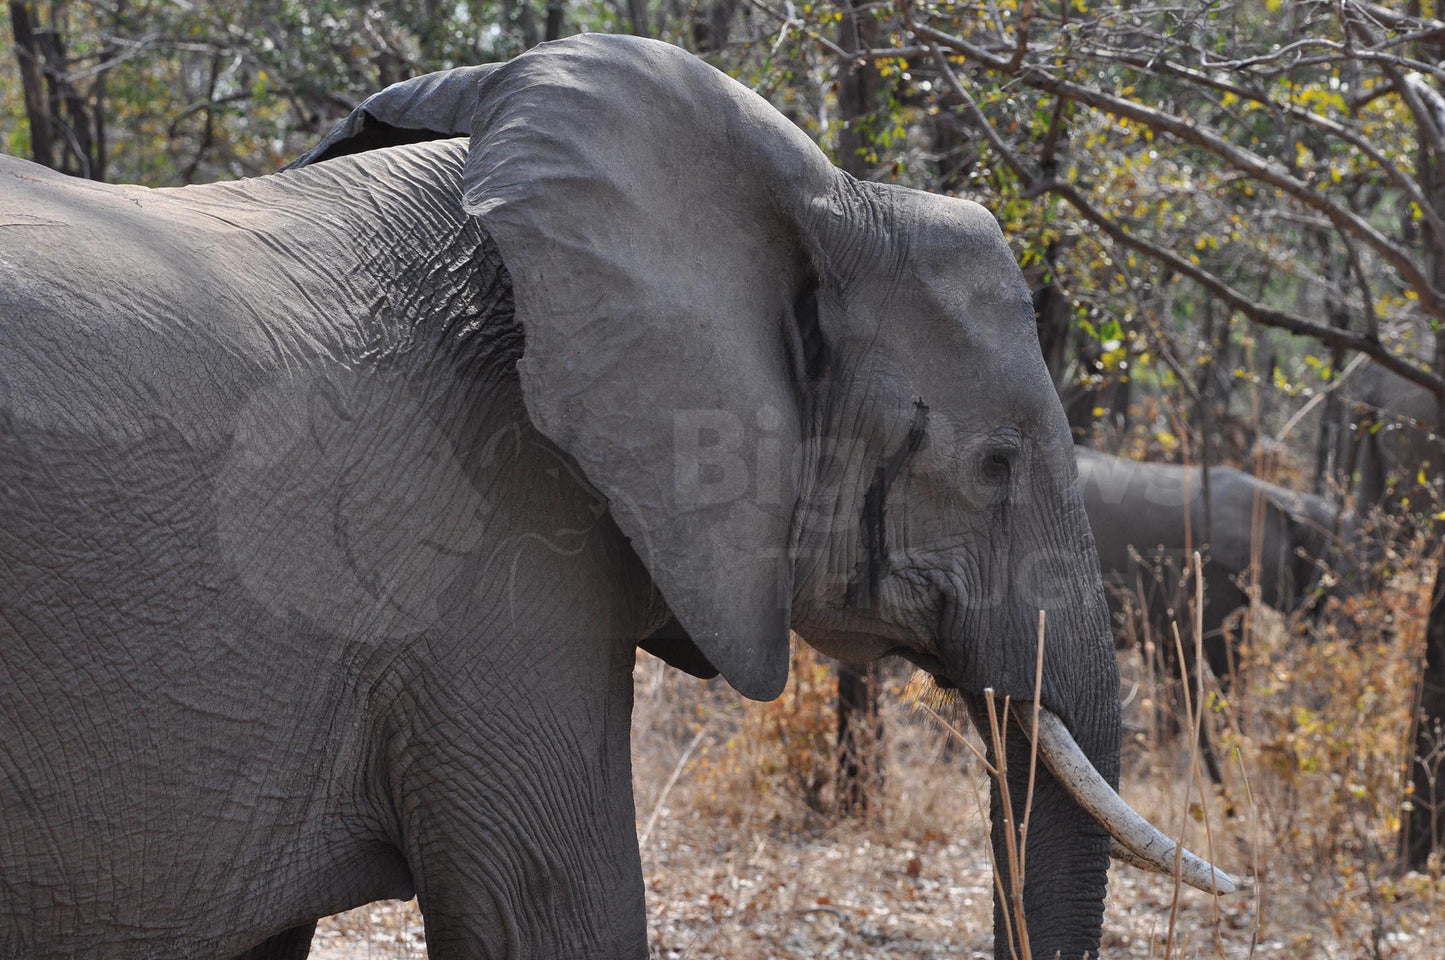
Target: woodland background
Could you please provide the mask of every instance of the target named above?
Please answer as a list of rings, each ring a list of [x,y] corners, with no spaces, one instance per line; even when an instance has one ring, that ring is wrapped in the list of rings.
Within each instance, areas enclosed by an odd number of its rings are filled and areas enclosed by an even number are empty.
[[[0,150],[92,179],[166,186],[268,174],[303,151],[368,93],[421,72],[512,57],[539,42],[584,31],[639,33],[684,45],[768,98],[854,176],[969,196],[997,215],[1032,285],[1042,347],[1079,440],[1136,459],[1239,465],[1289,487],[1348,499],[1359,412],[1349,400],[1348,377],[1365,359],[1445,394],[1445,25],[1432,2],[1336,0],[985,0],[959,3],[762,0],[250,0],[8,0],[11,53],[0,58]],[[937,795],[965,761],[927,703],[890,670],[846,671],[836,685],[830,668],[800,650],[794,683],[776,705],[746,704],[640,659],[636,776],[658,956],[934,956],[987,945],[987,862],[973,803]],[[1241,905],[1215,906],[1146,880],[1116,880],[1109,924],[1117,955],[1441,956],[1441,858],[1401,857],[1401,814],[1419,810],[1415,710],[1438,553],[1439,470],[1422,463],[1415,521],[1389,542],[1386,585],[1323,624],[1253,610],[1244,627],[1258,672],[1230,698],[1211,693],[1206,718],[1231,756],[1224,785],[1189,792],[1189,751],[1151,713],[1166,698],[1132,674],[1131,800],[1208,838],[1260,882]],[[340,919],[317,942],[330,956],[419,956],[414,912]]]

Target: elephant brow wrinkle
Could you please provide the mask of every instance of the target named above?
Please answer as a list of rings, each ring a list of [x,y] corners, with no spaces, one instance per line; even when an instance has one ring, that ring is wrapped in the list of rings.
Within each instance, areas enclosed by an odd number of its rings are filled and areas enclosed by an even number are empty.
[[[871,608],[876,600],[883,576],[887,572],[886,503],[888,492],[898,475],[921,446],[926,430],[929,408],[920,397],[915,401],[913,416],[904,442],[875,468],[873,478],[866,493],[860,519],[863,543],[863,557],[846,587],[845,602],[846,606],[864,609]]]

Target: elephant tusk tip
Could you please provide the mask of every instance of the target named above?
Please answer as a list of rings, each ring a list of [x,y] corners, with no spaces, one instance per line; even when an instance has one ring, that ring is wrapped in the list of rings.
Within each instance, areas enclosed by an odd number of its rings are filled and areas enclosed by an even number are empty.
[[[1214,891],[1221,895],[1233,894],[1240,891],[1244,885],[1243,881],[1213,866]]]
[[[1130,807],[1092,765],[1061,721],[1046,708],[1037,713],[1039,753],[1048,769],[1079,805],[1111,835],[1111,855],[1116,859],[1142,869],[1176,877],[1178,881],[1207,893],[1230,894],[1240,890],[1240,881],[1176,843]]]
[[[1237,878],[1184,850],[1179,864],[1178,879],[1184,884],[1206,893],[1226,895],[1250,889],[1253,882]],[[1173,876],[1176,871],[1166,868],[1162,862],[1173,856],[1167,853],[1161,860],[1152,862],[1116,840],[1112,843],[1111,856],[1116,860],[1143,870]]]

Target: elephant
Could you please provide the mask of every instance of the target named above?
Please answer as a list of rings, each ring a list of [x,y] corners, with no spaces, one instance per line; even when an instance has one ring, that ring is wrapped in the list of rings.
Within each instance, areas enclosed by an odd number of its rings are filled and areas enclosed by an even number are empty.
[[[1197,681],[1192,620],[1194,583],[1186,577],[1194,550],[1201,552],[1204,592],[1200,621],[1204,659],[1224,691],[1229,691],[1237,664],[1237,637],[1227,629],[1231,616],[1250,603],[1247,587],[1256,582],[1261,603],[1289,614],[1316,595],[1322,582],[1319,560],[1340,561],[1337,538],[1351,522],[1329,498],[1293,492],[1231,467],[1210,467],[1207,498],[1201,469],[1174,464],[1137,462],[1080,446],[1076,454],[1085,509],[1096,540],[1102,572],[1115,621],[1141,613],[1155,644],[1155,664],[1169,688],[1179,678],[1193,686]],[[1224,779],[1206,727],[1199,727],[1199,753],[1214,783]],[[1185,667],[1181,675],[1171,624],[1178,622]],[[1119,634],[1120,646],[1126,645],[1126,629]]]
[[[1063,414],[1041,357],[1027,288],[997,221],[973,202],[851,179],[762,98],[679,48],[639,38],[586,35],[540,46],[506,63],[431,74],[382,90],[285,171],[247,181],[158,190],[78,182],[11,157],[0,164],[0,677],[0,958],[304,958],[316,918],[377,899],[419,897],[431,957],[643,958],[648,950],[628,747],[636,645],[672,623],[652,647],[681,667],[720,673],[743,697],[772,699],[786,683],[790,627],[826,654],[855,661],[899,654],[959,695],[978,721],[990,691],[1009,700],[992,802],[997,956],[1029,937],[1034,956],[1097,956],[1110,855],[1170,872],[1176,848],[1118,799],[1121,703],[1107,608]],[[1007,831],[1024,810],[1036,696],[1039,764],[1022,877],[1010,874]],[[1181,850],[1187,882],[1228,892],[1234,879]],[[1035,680],[1037,612],[1049,623],[1042,674]]]
[[[1357,474],[1355,509],[1362,514],[1377,505],[1391,511],[1429,512],[1445,495],[1445,438],[1439,432],[1440,410],[1433,392],[1375,364],[1367,364],[1349,388],[1359,429],[1341,432],[1344,441],[1353,445],[1353,458],[1346,453],[1341,462],[1352,463]]]
[[[1202,552],[1205,593],[1202,612],[1203,650],[1210,669],[1227,690],[1234,672],[1235,650],[1227,633],[1228,620],[1247,604],[1252,564],[1256,563],[1260,603],[1289,614],[1300,606],[1320,584],[1319,561],[1334,559],[1341,525],[1350,521],[1330,498],[1291,491],[1231,467],[1210,467],[1207,502],[1201,469],[1176,464],[1143,463],[1080,447],[1077,454],[1082,496],[1099,554],[1101,569],[1117,617],[1121,612],[1121,594],[1137,593],[1141,584],[1153,634],[1168,656],[1173,642],[1168,622],[1176,618],[1187,643],[1193,586],[1183,582],[1193,550]]]

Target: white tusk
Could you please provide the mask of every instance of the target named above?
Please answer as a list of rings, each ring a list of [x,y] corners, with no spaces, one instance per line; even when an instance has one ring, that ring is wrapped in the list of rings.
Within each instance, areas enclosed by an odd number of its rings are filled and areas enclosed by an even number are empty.
[[[1130,807],[1094,768],[1060,720],[1048,709],[1040,709],[1038,715],[1038,749],[1046,766],[1077,803],[1099,822],[1115,840],[1113,855],[1118,859],[1144,869],[1174,876],[1177,844]],[[1179,859],[1178,871],[1181,881],[1205,892],[1231,893],[1239,889],[1237,880],[1185,849]],[[1031,711],[1021,708],[1024,730],[1029,729]]]

